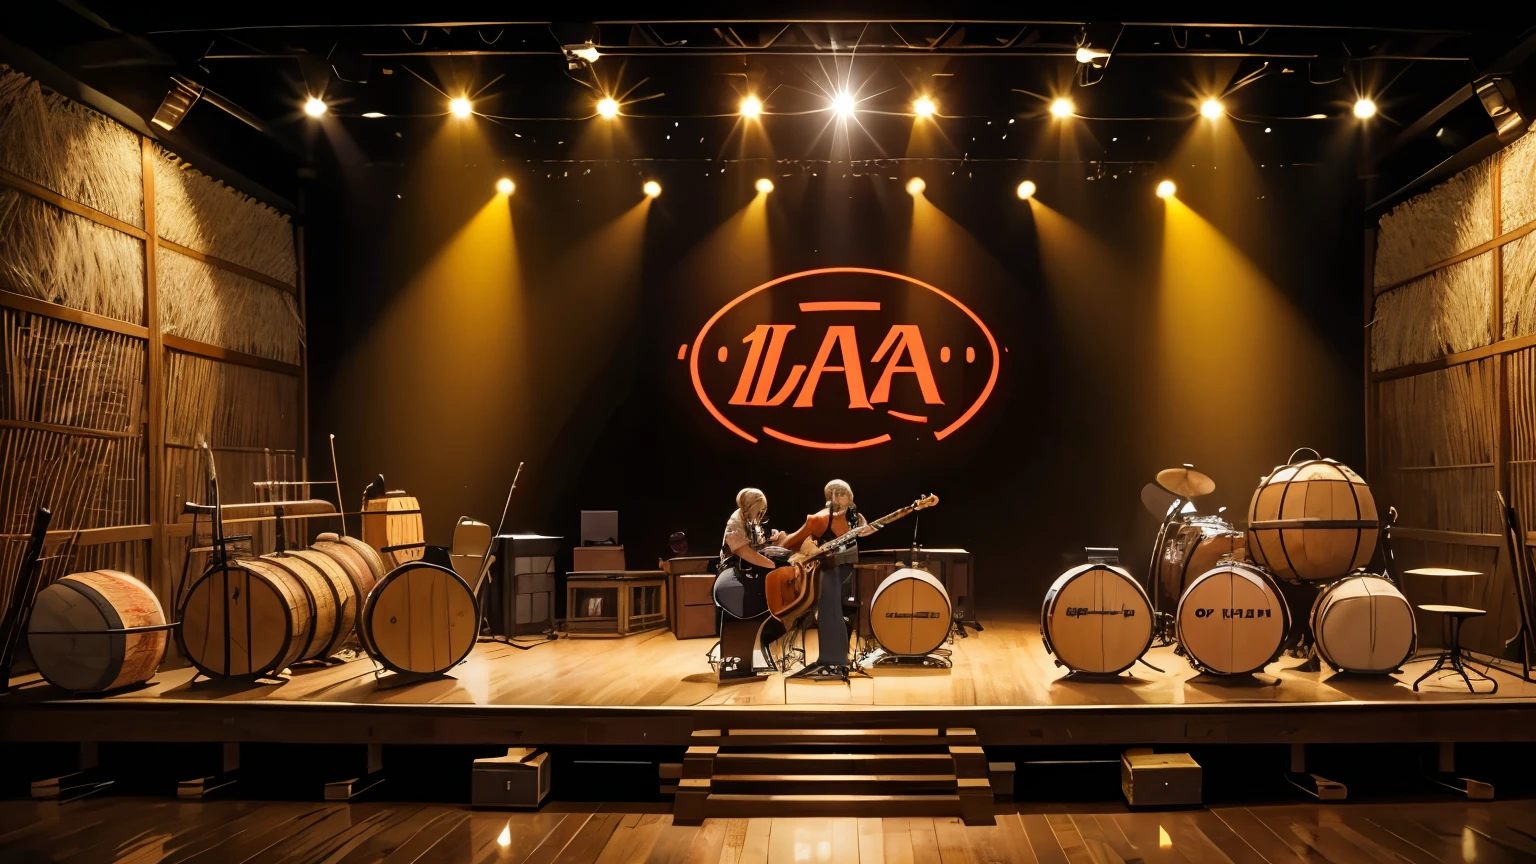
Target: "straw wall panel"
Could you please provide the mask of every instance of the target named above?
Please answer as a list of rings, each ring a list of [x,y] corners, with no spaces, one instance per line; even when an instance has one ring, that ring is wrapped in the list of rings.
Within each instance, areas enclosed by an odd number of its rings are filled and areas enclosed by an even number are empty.
[[[141,339],[99,330],[46,317],[0,309],[0,354],[4,363],[4,373],[0,380],[0,418],[121,433],[141,433],[145,402],[145,343]]]
[[[1501,169],[1501,212],[1502,232],[1509,232],[1536,219],[1536,131],[1531,131],[1503,151]]]
[[[142,241],[18,191],[0,185],[0,290],[5,290],[135,324],[144,324],[144,254]]]
[[[160,313],[163,332],[296,365],[300,362],[301,320],[295,298],[289,293],[168,249],[161,249],[157,261]]]
[[[155,168],[156,228],[160,236],[197,251],[247,267],[290,284],[296,283],[297,266],[292,226],[287,216],[201,173],[173,154],[158,148]]]
[[[1373,370],[1381,370],[1431,360],[1444,355],[1487,345],[1492,341],[1490,330],[1493,254],[1487,253],[1440,270],[1388,293],[1377,295],[1375,302],[1375,320],[1371,330],[1371,357]]]
[[[1374,272],[1374,285],[1379,288],[1400,282],[1433,265],[1490,240],[1494,236],[1490,165],[1485,161],[1456,175],[1446,182],[1397,206],[1380,220]]]
[[[106,116],[45,89],[28,77],[0,64],[0,166],[72,200],[94,208],[140,228],[144,222],[141,146],[139,136]]]
[[[1536,232],[1504,245],[1502,249],[1502,283],[1504,295],[1504,339],[1536,333]]]
[[[1498,482],[1493,462],[1496,436],[1493,362],[1478,361],[1416,376],[1381,382],[1379,394],[1382,475],[1375,479],[1383,503],[1396,506],[1403,526],[1465,532],[1494,533],[1500,526],[1494,494]]]

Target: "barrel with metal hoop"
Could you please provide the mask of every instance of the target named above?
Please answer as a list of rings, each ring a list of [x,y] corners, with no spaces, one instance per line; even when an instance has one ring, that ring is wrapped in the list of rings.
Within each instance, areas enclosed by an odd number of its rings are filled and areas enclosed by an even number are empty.
[[[445,673],[467,657],[474,645],[478,630],[477,608],[469,584],[452,569],[423,561],[413,561],[394,568],[379,581],[364,603],[360,628],[363,645],[371,657],[386,668],[398,673],[429,675]]]
[[[330,658],[339,651],[356,626],[359,603],[352,581],[338,563],[323,553],[311,550],[293,550],[286,553],[262,556],[287,570],[303,584],[314,612],[313,626],[300,660]]]
[[[313,637],[316,609],[303,581],[286,568],[265,558],[240,558],[210,567],[188,590],[181,607],[182,625],[176,633],[181,651],[199,672],[211,677],[264,676],[277,674],[302,658]]]
[[[153,592],[134,576],[114,570],[100,570],[66,575],[38,593],[31,613],[28,628],[28,650],[43,679],[56,686],[76,693],[103,692],[149,681],[163,662],[169,640],[164,610]]]
[[[1251,557],[1282,579],[1305,582],[1330,581],[1367,565],[1374,553],[1380,532],[1379,515],[1369,485],[1351,469],[1306,447],[1295,451],[1286,465],[1279,466],[1263,479],[1252,497],[1248,517],[1248,547]],[[1302,452],[1310,452],[1315,458],[1297,460]]]
[[[376,550],[386,568],[394,568],[411,561],[420,560],[425,553],[424,531],[420,505],[417,499],[400,491],[392,491],[375,497],[365,498],[362,507],[362,540]]]
[[[1046,649],[1056,657],[1058,663],[1073,671],[1094,674],[1116,674],[1132,666],[1150,647],[1154,635],[1151,603],[1144,588],[1123,568],[1102,563],[1076,566],[1061,574],[1048,591],[1041,611],[1041,630]]]
[[[1223,675],[1241,675],[1259,671],[1278,658],[1290,627],[1290,612],[1278,587],[1269,573],[1251,563],[1227,560],[1196,578],[1182,596],[1177,609],[1176,624],[1179,644],[1196,670],[1205,673]]]
[[[1338,671],[1382,674],[1397,671],[1413,654],[1417,645],[1416,623],[1413,607],[1394,583],[1379,575],[1361,572],[1331,584],[1319,592],[1311,610],[1310,623],[1319,657]]]
[[[310,548],[327,555],[340,564],[351,582],[360,607],[374,586],[387,572],[376,550],[356,538],[328,532],[317,535]]]
[[[765,588],[765,579],[768,571],[753,565],[738,562],[735,566],[722,567],[713,585],[712,594],[715,604],[728,616],[742,620],[750,620],[769,614]],[[785,566],[790,562],[791,550],[780,546],[765,546],[756,551],[779,566]]]
[[[922,570],[907,568],[896,571],[884,579],[872,596],[870,603],[871,628],[876,641],[891,655],[917,657],[931,653],[944,644],[953,626],[951,601],[943,584],[931,574]]]

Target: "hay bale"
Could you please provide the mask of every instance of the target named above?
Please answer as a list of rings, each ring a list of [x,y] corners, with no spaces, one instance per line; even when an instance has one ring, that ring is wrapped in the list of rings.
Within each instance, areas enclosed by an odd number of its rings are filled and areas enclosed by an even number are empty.
[[[203,253],[247,267],[290,284],[296,283],[297,269],[293,231],[286,215],[201,173],[173,154],[157,147],[155,165],[156,230],[161,237]]]
[[[139,432],[145,400],[144,375],[146,344],[142,339],[65,322],[53,318],[0,309],[0,358],[4,365],[0,401],[0,416],[9,419],[85,428],[108,432]]]
[[[295,364],[299,363],[302,325],[295,299],[291,294],[168,249],[162,249],[156,261],[161,323],[164,332],[239,351]]]
[[[0,289],[131,323],[144,324],[144,258],[142,241],[12,189],[0,187]]]
[[[143,190],[141,140],[137,134],[104,115],[43,88],[31,78],[0,63],[0,166],[78,203],[84,204],[138,227],[143,227]]]
[[[1504,339],[1536,333],[1536,232],[1505,245],[1502,250],[1502,281],[1504,293],[1503,321]]]
[[[1501,210],[1502,232],[1509,232],[1536,219],[1536,130],[1532,130],[1502,151],[1501,180]]]
[[[1490,331],[1492,272],[1492,253],[1484,254],[1436,272],[1376,297],[1371,356],[1373,370],[1389,369],[1487,345],[1492,341]]]
[[[1406,279],[1437,263],[1493,239],[1491,169],[1487,159],[1461,172],[1442,184],[1397,206],[1380,220],[1374,273],[1374,286],[1379,289]]]

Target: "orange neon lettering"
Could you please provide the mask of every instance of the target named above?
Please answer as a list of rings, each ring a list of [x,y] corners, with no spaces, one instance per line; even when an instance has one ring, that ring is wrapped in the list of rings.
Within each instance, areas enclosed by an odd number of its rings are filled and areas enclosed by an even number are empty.
[[[896,372],[915,373],[925,404],[943,404],[931,369],[918,325],[893,325],[871,362],[879,363],[889,350],[890,358],[870,398],[871,402],[880,403],[889,401],[891,379]],[[898,365],[904,351],[911,360],[910,365]]]
[[[729,404],[738,405],[777,406],[786,401],[805,371],[805,366],[797,364],[792,368],[788,379],[778,392],[770,399],[769,394],[788,333],[797,325],[776,324],[772,325],[759,325],[741,341],[750,346],[737,387]],[[757,386],[749,399],[748,394],[754,374],[759,372],[759,360],[763,368],[757,376]],[[767,357],[763,358],[763,341],[768,340]]]
[[[816,390],[823,372],[836,371],[844,373],[849,394],[849,409],[872,409],[864,384],[861,363],[858,356],[855,328],[850,325],[829,326],[804,384],[794,403],[795,408],[812,408]],[[840,349],[842,366],[827,366],[834,344]]]

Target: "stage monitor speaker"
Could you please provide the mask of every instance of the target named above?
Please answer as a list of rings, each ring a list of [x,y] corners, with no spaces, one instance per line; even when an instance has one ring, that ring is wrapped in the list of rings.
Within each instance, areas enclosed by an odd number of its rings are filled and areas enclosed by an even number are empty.
[[[495,558],[491,568],[490,587],[493,630],[510,637],[541,634],[553,628],[559,576],[556,561],[563,538],[532,534],[506,534],[497,536]]]

